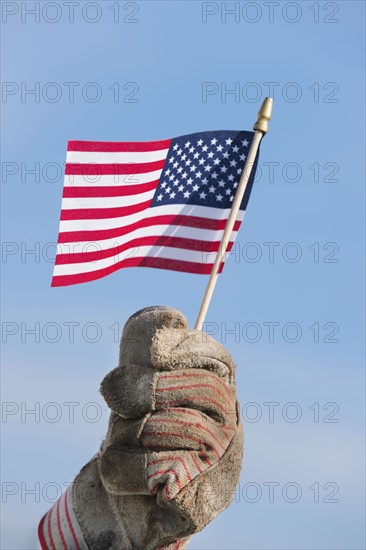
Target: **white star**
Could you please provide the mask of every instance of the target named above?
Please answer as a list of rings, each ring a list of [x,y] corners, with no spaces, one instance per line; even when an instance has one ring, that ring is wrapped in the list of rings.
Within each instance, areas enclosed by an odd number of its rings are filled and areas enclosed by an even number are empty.
[[[171,174],[169,177],[170,180],[172,181],[174,178],[175,177],[174,174]]]
[[[242,171],[242,169],[240,168],[237,169],[237,174],[239,174],[240,175]]]
[[[221,152],[223,148],[224,147],[220,144],[221,145],[217,146],[217,150]]]
[[[197,151],[193,156],[194,160],[195,159],[199,158],[199,154]]]
[[[197,143],[197,145],[201,146],[203,142],[203,141],[201,138]]]
[[[174,160],[174,156],[173,156],[169,159],[169,163],[172,163]]]
[[[183,191],[184,187],[185,186],[181,185],[178,187],[178,191]]]
[[[232,150],[234,151],[232,152],[236,152],[235,153],[239,151],[239,149],[237,145],[235,145]]]
[[[167,187],[165,191],[166,193],[170,193],[171,189],[171,187]]]
[[[234,199],[234,195],[231,195],[229,199],[231,201],[235,200]]]
[[[165,188],[167,184],[167,182],[165,182],[162,184],[162,188]]]
[[[176,161],[173,165],[174,169],[175,168],[178,166],[178,162]]]
[[[182,149],[178,149],[177,154],[180,155],[182,154]]]
[[[196,183],[192,188],[193,191],[198,191],[199,187]]]
[[[221,167],[221,172],[227,173],[225,172],[227,172],[227,168],[224,166]]]
[[[241,156],[240,154],[240,160],[245,161],[246,159],[246,155],[242,154]]]
[[[237,188],[238,186],[238,182],[235,182],[233,185],[234,188]]]
[[[205,192],[201,192],[199,195],[199,196],[201,199],[205,199],[206,197],[206,193]]]
[[[166,175],[169,175],[171,172],[171,170],[169,169],[167,170],[166,171]]]
[[[200,166],[201,165],[204,164],[205,161],[202,157],[199,161]]]
[[[215,172],[214,171],[211,175],[212,178],[215,179],[217,178],[218,174]]]
[[[194,153],[192,152],[196,149],[193,147],[194,146],[190,147],[189,152],[192,153]]]
[[[231,190],[229,189],[226,190],[226,195],[230,195],[231,194]]]
[[[157,198],[158,201],[161,201],[163,197],[163,196],[161,193]]]
[[[208,148],[208,147],[209,146],[205,145],[202,147],[202,151],[206,152]]]
[[[189,178],[187,181],[188,184],[192,184],[193,180],[192,178]]]
[[[212,167],[210,165],[206,165],[205,168],[206,171],[210,171]]]
[[[185,191],[183,195],[185,199],[186,198],[189,198],[190,194],[190,192],[189,191]]]
[[[228,158],[229,156],[228,152],[224,152],[223,155],[224,158]]]
[[[188,173],[184,172],[181,177],[184,179],[186,179],[187,178],[187,174]]]
[[[215,138],[214,137],[211,141],[211,144],[215,145],[217,143],[217,139]]]
[[[174,192],[170,193],[170,198],[175,198],[176,194],[177,193]]]
[[[196,177],[201,178],[202,174],[201,171],[199,171],[196,173]]]
[[[223,197],[222,196],[220,193],[219,195],[217,195],[216,199],[221,202]]]
[[[179,180],[177,179],[176,178],[173,185],[176,186],[179,184]]]
[[[181,160],[185,160],[187,157],[186,153],[185,155],[184,153],[181,158],[183,159]]]
[[[228,177],[229,182],[230,181],[233,181],[234,179],[234,177],[231,173]]]
[[[247,147],[249,144],[249,142],[245,139],[246,140],[242,141],[243,146]]]
[[[192,165],[190,168],[191,171],[194,172],[195,172],[197,168],[196,167],[195,165]]]
[[[206,177],[202,179],[202,184],[207,184],[208,183],[208,179]]]
[[[230,166],[236,166],[237,164],[238,163],[234,160],[231,160],[230,162]]]
[[[189,147],[191,143],[189,142],[191,141],[187,141],[185,144],[186,149],[188,147]]]
[[[183,171],[183,168],[180,166],[177,171],[179,174]]]
[[[175,144],[173,148],[174,152],[178,147],[178,144]]]
[[[207,156],[209,157],[207,158],[211,158],[215,155],[214,154],[213,152],[209,152]]]
[[[219,182],[219,186],[222,187],[224,187],[225,183],[223,179],[222,178]]]
[[[188,167],[190,165],[192,161],[189,159],[186,161],[185,162],[185,163]]]
[[[231,144],[233,140],[230,138],[229,138],[225,140],[225,142],[227,145],[231,145]]]
[[[214,193],[215,191],[215,187],[213,186],[212,185],[209,189],[210,192]]]
[[[220,162],[221,161],[217,158],[215,158],[213,162],[214,162],[215,165],[218,165]]]

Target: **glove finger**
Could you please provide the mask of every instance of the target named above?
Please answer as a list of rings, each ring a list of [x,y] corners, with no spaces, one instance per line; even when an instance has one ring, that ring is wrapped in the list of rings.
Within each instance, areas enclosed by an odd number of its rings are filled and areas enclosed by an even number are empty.
[[[184,450],[189,450],[202,451],[202,454],[209,453],[219,459],[226,450],[236,429],[223,427],[204,414],[190,409],[171,409],[168,411],[163,411],[157,412],[148,417],[140,428],[140,439],[142,447],[155,451]]]
[[[197,369],[188,369],[185,371],[181,371],[158,373],[157,378],[155,392],[155,400],[154,405],[156,410],[181,407],[186,407],[201,411],[221,424],[232,425],[236,423],[236,396],[235,387],[227,383],[222,379],[213,373]]]

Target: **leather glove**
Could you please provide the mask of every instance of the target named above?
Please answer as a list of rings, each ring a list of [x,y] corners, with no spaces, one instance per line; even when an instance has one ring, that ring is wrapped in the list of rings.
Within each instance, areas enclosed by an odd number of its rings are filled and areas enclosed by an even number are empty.
[[[238,413],[233,363],[227,351],[210,337],[197,330],[189,331],[185,317],[178,310],[162,307],[152,307],[139,311],[127,321],[121,339],[119,366],[105,377],[101,386],[101,392],[111,410],[108,432],[99,454],[81,470],[73,485],[41,522],[40,537],[44,549],[87,548],[94,550],[119,550],[123,549],[146,550],[175,550],[184,548],[192,535],[203,528],[230,504],[240,473],[243,444],[243,435]]]

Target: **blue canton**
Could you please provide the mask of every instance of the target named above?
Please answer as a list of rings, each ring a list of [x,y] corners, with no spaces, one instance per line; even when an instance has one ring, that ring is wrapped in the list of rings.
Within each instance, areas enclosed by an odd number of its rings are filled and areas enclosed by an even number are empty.
[[[180,137],[172,140],[166,161],[151,206],[158,206],[172,204],[186,204],[199,205],[220,208],[231,208],[253,137],[253,132],[237,131],[209,131]],[[254,179],[257,160],[257,158],[240,208],[245,209],[249,198]]]

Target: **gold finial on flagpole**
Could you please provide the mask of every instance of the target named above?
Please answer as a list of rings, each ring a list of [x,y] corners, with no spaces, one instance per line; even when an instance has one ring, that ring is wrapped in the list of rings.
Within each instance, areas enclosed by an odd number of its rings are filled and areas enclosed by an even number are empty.
[[[273,102],[273,98],[266,97],[263,102],[261,107],[258,113],[258,117],[256,122],[253,127],[254,130],[262,132],[264,134],[268,132],[268,124],[271,118],[272,114]]]

